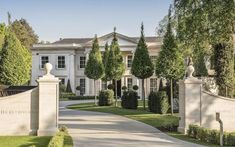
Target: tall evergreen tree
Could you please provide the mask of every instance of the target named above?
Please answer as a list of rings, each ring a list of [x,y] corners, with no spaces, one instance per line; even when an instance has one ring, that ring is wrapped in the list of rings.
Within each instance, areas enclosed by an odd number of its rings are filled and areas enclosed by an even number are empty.
[[[23,46],[22,46],[20,42],[12,32],[8,30],[6,34],[4,44],[1,52],[0,69],[0,80],[1,84],[10,85],[21,85],[25,84],[29,81],[30,77],[31,63],[31,56],[28,50]]]
[[[145,110],[145,79],[153,75],[154,71],[154,66],[150,58],[146,42],[145,43],[144,30],[144,26],[142,22],[141,27],[141,35],[135,52],[133,61],[131,69],[131,73],[136,77],[140,79],[142,79],[142,96],[144,108]]]
[[[4,42],[5,38],[6,28],[5,24],[0,24],[0,55],[1,57],[1,52]]]
[[[92,48],[92,49],[89,55],[89,58],[86,65],[85,70],[85,75],[89,78],[94,80],[94,87],[95,101],[95,105],[97,105],[96,94],[96,80],[97,80],[103,77],[104,73],[104,66],[102,62],[102,59],[101,52],[100,52],[98,40],[96,34],[95,37],[93,41]]]
[[[107,82],[108,80],[107,76],[106,75],[106,70],[107,72],[106,67],[108,66],[106,66],[108,62],[109,50],[109,46],[107,42],[105,45],[105,50],[102,57],[102,61],[104,66],[104,71],[105,73],[102,79],[103,81]]]
[[[106,66],[106,73],[105,71],[108,81],[110,80],[114,80],[115,82],[115,106],[117,106],[117,80],[120,80],[122,76],[123,75],[125,70],[125,66],[123,62],[122,53],[121,55],[120,48],[118,42],[116,31],[116,28],[114,28],[113,37],[113,39],[111,43],[110,48],[108,59],[108,62]]]
[[[156,67],[155,72],[157,76],[167,78],[165,79],[170,80],[171,84],[171,111],[173,115],[173,85],[172,80],[175,80],[180,78],[183,77],[184,71],[184,62],[182,54],[178,47],[174,36],[171,27],[171,21],[168,21],[167,31],[163,39],[163,44],[161,48],[161,50],[158,57],[156,61]],[[171,7],[169,10],[168,18],[170,19],[171,13]]]
[[[21,44],[27,48],[28,49],[29,49],[33,46],[32,45],[38,42],[38,36],[37,36],[32,28],[25,19],[19,19],[21,20],[16,20],[10,25],[11,29],[15,34],[18,39],[20,40]]]

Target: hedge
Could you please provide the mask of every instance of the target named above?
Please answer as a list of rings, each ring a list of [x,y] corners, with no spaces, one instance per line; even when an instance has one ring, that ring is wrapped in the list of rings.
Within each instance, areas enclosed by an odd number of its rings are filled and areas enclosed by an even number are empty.
[[[68,133],[67,128],[64,126],[63,126],[59,129],[59,133],[58,131],[55,136],[53,136],[49,143],[47,147],[73,147],[73,142],[71,137]]]
[[[169,104],[167,95],[165,91],[160,91],[156,92],[151,92],[148,98],[148,107],[150,111],[150,112],[162,114],[166,114],[169,108]]]
[[[71,96],[67,98],[70,100],[91,100],[95,99],[95,96]]]
[[[220,132],[217,130],[212,130],[198,126],[199,125],[189,125],[188,133],[187,131],[189,137],[200,140],[201,141],[213,144],[217,144],[218,145],[220,144],[219,139],[220,141]],[[223,144],[226,146],[235,146],[235,132],[227,133],[229,132],[224,132],[223,140]]]
[[[123,95],[121,99],[122,100],[121,103],[122,108],[129,109],[137,109],[138,105],[138,96],[137,92],[131,90],[129,91],[125,91],[124,90]]]
[[[99,100],[98,105],[101,106],[109,106],[113,104],[114,94],[115,93],[111,90],[101,90],[99,94]]]

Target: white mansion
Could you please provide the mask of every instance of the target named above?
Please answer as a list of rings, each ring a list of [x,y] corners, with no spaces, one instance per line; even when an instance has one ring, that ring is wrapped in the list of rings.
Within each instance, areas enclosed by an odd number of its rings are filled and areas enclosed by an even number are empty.
[[[72,91],[78,95],[94,95],[93,83],[93,79],[88,79],[84,73],[85,64],[90,52],[92,45],[93,38],[66,38],[60,40],[53,43],[43,44],[37,44],[33,46],[32,51],[32,70],[31,85],[37,85],[36,80],[44,74],[43,65],[48,62],[52,64],[54,68],[52,72],[55,76],[60,77],[61,83],[66,85],[69,79],[72,89]],[[130,72],[133,57],[138,41],[139,37],[130,37],[117,33],[117,37],[126,67],[126,70],[121,80],[117,84],[117,92],[120,97],[122,92],[121,87],[125,85],[130,89],[134,85],[141,85],[141,80],[140,80],[133,76]],[[151,58],[154,62],[159,51],[162,43],[161,38],[153,37],[146,37],[146,41],[149,51]],[[147,94],[151,91],[158,89],[159,81],[154,75],[146,80],[146,92]],[[104,46],[106,42],[110,45],[113,38],[113,32],[98,38],[101,52],[105,51],[104,50]],[[104,89],[107,87],[106,83],[99,80],[97,83],[97,93],[99,89]],[[76,91],[76,87],[80,85],[81,87],[81,91]],[[141,90],[139,90],[139,94],[141,94]]]

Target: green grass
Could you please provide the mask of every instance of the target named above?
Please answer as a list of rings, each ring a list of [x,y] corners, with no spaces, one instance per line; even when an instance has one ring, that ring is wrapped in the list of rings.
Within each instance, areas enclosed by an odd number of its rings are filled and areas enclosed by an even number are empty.
[[[47,146],[49,142],[52,137],[48,136],[39,137],[37,136],[0,136],[0,147],[29,147],[31,145],[35,145],[37,147],[45,147]]]

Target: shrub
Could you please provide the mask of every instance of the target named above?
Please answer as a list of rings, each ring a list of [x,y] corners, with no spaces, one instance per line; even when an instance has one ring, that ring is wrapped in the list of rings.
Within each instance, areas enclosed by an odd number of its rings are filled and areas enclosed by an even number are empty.
[[[138,88],[138,85],[135,85],[133,86],[133,90],[136,90],[134,91],[138,90],[139,86]]]
[[[71,96],[67,98],[70,100],[91,100],[95,99],[95,96]]]
[[[55,136],[53,136],[48,145],[48,147],[63,147],[64,137],[64,132],[58,132],[58,134],[57,132]]]
[[[75,95],[76,94],[67,92],[64,92],[60,93],[60,98],[69,98],[75,96]]]
[[[81,90],[81,86],[77,86],[76,89],[78,91],[80,91]]]
[[[150,112],[158,113],[162,114],[166,114],[169,108],[169,105],[168,98],[165,91],[159,91],[157,92],[151,92],[149,96],[149,99],[148,104]]]
[[[122,107],[126,109],[137,109],[138,105],[138,96],[137,92],[133,91],[124,91],[123,95],[121,99],[122,100],[121,103]]]
[[[122,86],[122,90],[125,91],[127,90],[127,87],[126,86]]]
[[[107,86],[109,90],[113,90],[114,89],[114,85],[112,84],[110,84]]]
[[[212,130],[197,126],[198,125],[189,125],[188,134],[188,136],[208,143],[215,144],[219,145],[220,144],[219,139],[220,141],[220,134],[218,130]],[[224,132],[223,140],[224,145],[229,146],[235,146],[235,132],[230,133]]]
[[[100,90],[99,97],[99,104],[98,102],[99,106],[109,106],[113,104],[113,100],[114,94],[112,90],[102,90],[101,92]]]

